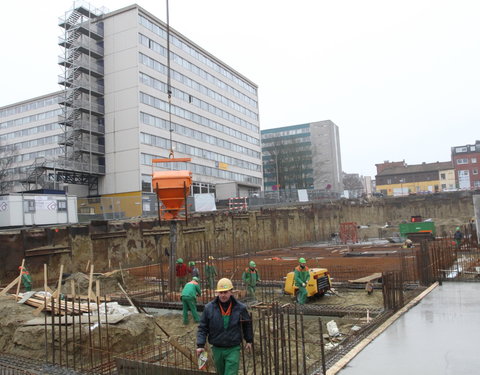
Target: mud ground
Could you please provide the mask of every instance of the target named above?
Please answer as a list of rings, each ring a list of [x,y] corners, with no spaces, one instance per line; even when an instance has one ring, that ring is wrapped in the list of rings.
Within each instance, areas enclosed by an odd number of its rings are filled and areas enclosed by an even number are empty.
[[[139,347],[163,340],[167,340],[166,335],[155,325],[156,321],[168,334],[193,353],[196,347],[197,326],[190,317],[190,324],[182,325],[182,312],[178,310],[160,310],[148,309],[150,316],[143,314],[135,314],[127,317],[117,324],[109,324],[109,331],[110,349],[113,354],[120,354]],[[0,351],[6,353],[38,359],[45,359],[45,325],[29,326],[24,326],[23,323],[33,318],[33,307],[16,303],[12,297],[0,297]],[[308,305],[321,305],[367,309],[378,309],[383,307],[382,289],[375,289],[372,295],[368,295],[363,288],[359,289],[337,288],[334,293],[328,293],[322,297],[309,299]],[[342,316],[321,316],[327,350],[337,345],[341,345],[343,338],[356,333],[351,328],[361,327],[367,323],[367,316],[356,315]],[[320,338],[319,317],[304,315],[305,352],[307,365],[312,366],[320,359],[319,342]],[[75,353],[77,357],[88,356],[88,327],[84,326],[82,342],[77,342]],[[256,345],[260,345],[261,340],[258,326],[260,318],[261,310],[249,306],[254,319],[254,329]],[[329,337],[326,323],[334,320],[340,332],[340,336],[334,338]],[[246,373],[250,373],[253,368],[253,358],[252,354],[244,353]],[[295,302],[291,296],[283,295],[279,290],[277,300],[280,305]],[[285,330],[285,335],[289,331],[292,338],[299,334],[299,328],[295,328],[293,322]],[[255,354],[255,360],[258,366],[261,362],[260,354],[257,348]],[[69,343],[74,347],[72,330],[69,326]],[[47,326],[47,337],[51,336],[51,328]],[[303,355],[303,349],[299,349],[299,357]],[[292,358],[296,356],[296,349],[293,349]],[[77,341],[80,333],[76,332]]]

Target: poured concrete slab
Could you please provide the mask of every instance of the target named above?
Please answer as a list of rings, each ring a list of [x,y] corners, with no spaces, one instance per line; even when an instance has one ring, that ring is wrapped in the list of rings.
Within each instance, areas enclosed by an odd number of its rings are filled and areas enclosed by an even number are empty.
[[[360,353],[343,369],[336,374],[343,375],[358,375],[362,374],[375,375],[435,374],[452,375],[468,375],[480,373],[480,361],[478,356],[480,339],[480,283],[453,283],[446,283],[436,288],[419,303],[396,321]]]

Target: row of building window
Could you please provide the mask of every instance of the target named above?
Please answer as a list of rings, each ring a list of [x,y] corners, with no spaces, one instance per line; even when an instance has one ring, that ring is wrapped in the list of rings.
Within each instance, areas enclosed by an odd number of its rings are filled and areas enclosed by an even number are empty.
[[[49,144],[58,143],[59,139],[58,135],[51,136],[40,138],[36,138],[31,140],[15,143],[11,143],[0,147],[0,151],[5,152],[5,151],[10,152],[20,152],[18,151]]]
[[[201,148],[189,145],[179,142],[173,142],[172,147],[177,151],[189,155],[200,157],[209,160],[225,163],[250,170],[261,172],[261,166],[257,164],[251,163],[244,160],[231,157],[214,152]],[[169,141],[168,139],[150,134],[141,132],[140,135],[140,142],[149,145],[159,147],[164,149],[168,149]]]
[[[262,143],[263,147],[294,144],[301,143],[310,142],[311,138],[310,133],[302,133],[300,134],[292,135],[284,137],[279,137],[269,138],[265,139],[262,135]]]
[[[35,134],[52,131],[55,130],[60,129],[60,125],[56,122],[55,123],[51,123],[47,124],[20,130],[0,135],[0,142],[5,141],[16,138],[23,137]]]
[[[64,152],[63,148],[56,147],[58,148],[54,148],[40,151],[34,152],[18,155],[15,156],[14,161],[18,163],[25,161],[32,160],[36,159],[37,158],[54,156],[64,154]]]
[[[24,213],[35,213],[36,211],[36,201],[33,199],[26,199],[23,201],[24,205]],[[55,205],[56,207],[56,211],[59,212],[67,212],[67,201],[65,200],[57,200]]]
[[[59,99],[58,96],[55,96],[41,99],[23,104],[14,106],[0,110],[0,118],[6,117],[24,112],[33,110],[57,104]]]
[[[190,189],[189,197],[195,194],[201,194],[210,193],[215,194],[216,190],[214,184],[203,183],[197,182],[192,182]],[[152,192],[152,175],[142,174],[142,192]]]
[[[238,77],[231,72],[196,50],[189,45],[180,40],[176,35],[171,35],[171,42],[176,46],[184,51],[197,60],[221,74],[251,93],[256,95],[256,88]],[[139,23],[157,35],[166,40],[167,38],[167,34],[165,30],[143,16],[139,14]]]
[[[456,161],[458,165],[464,164],[468,164],[468,158],[459,158],[461,159],[457,159]],[[477,163],[477,159],[478,158],[474,157],[470,159],[470,163],[474,164]]]
[[[310,126],[304,126],[306,127],[301,127],[293,129],[280,131],[273,132],[269,133],[269,132],[262,133],[261,138],[262,136],[262,140],[264,139],[268,139],[273,138],[282,137],[300,134],[306,134],[310,135]]]
[[[197,114],[174,105],[171,105],[172,114],[193,122],[199,125],[207,127],[246,142],[257,145],[259,144],[259,139],[250,136],[246,134]],[[140,102],[166,112],[169,110],[169,103],[140,91]]]
[[[256,158],[260,158],[260,153],[248,148],[208,134],[176,123],[171,123],[172,130],[179,134],[208,143],[213,145]],[[141,112],[140,117],[141,123],[159,128],[161,129],[170,130],[170,125],[167,120],[166,120]]]
[[[54,117],[58,116],[62,113],[62,109],[53,110],[32,115],[0,123],[0,129],[4,129],[18,126],[27,124],[31,122],[35,122]]]
[[[260,185],[262,181],[261,178],[259,178],[248,175],[218,169],[193,163],[188,163],[189,169],[196,174],[207,176],[211,176],[231,181],[244,182],[253,184]],[[151,166],[152,164],[152,159],[160,158],[161,156],[142,153],[141,156],[141,164]],[[184,163],[169,163],[174,170],[184,169]]]
[[[204,70],[200,68],[172,52],[170,52],[171,58],[174,62],[195,74],[205,80],[219,87],[223,91],[227,91],[242,101],[255,108],[259,107],[257,101],[244,94],[238,90]],[[139,34],[139,40],[140,44],[148,48],[162,56],[167,57],[167,49],[143,34]],[[187,77],[183,78],[175,75],[181,74],[175,70],[171,70],[172,77],[180,82],[193,87],[194,84],[198,84],[195,80],[193,85],[187,81],[192,79]],[[241,109],[236,109],[238,110],[243,113]]]
[[[458,172],[458,176],[459,178],[464,177],[469,177],[470,173],[470,171],[468,170],[459,170]],[[472,175],[478,175],[478,169],[476,168],[475,167],[472,171]]]
[[[209,112],[230,122],[235,123],[239,125],[248,129],[255,127],[254,125],[234,115],[206,102],[176,88],[172,88],[172,93],[175,98],[182,100],[191,104],[205,111]],[[160,81],[154,78],[143,73],[140,73],[140,82],[157,90],[166,94],[168,92],[166,83]]]
[[[474,145],[470,145],[472,146],[465,146],[457,147],[453,150],[455,150],[455,154],[456,153],[475,152],[476,150],[476,146]]]

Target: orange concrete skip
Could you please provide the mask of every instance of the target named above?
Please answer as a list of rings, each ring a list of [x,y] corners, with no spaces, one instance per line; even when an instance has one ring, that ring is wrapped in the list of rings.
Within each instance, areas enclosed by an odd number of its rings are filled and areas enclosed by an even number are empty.
[[[187,189],[190,188],[192,180],[192,172],[187,170],[176,170],[172,171],[158,171],[153,173],[152,181],[154,189],[157,189],[157,182],[158,184],[158,190],[167,189],[184,188],[184,182]],[[181,195],[183,198],[183,189]]]
[[[173,171],[158,171],[153,173],[152,178],[152,183],[158,197],[165,207],[165,209],[160,209],[160,214],[164,220],[168,220],[177,219],[185,206],[185,196],[189,195],[190,187],[192,183],[192,172],[187,170],[177,170]]]

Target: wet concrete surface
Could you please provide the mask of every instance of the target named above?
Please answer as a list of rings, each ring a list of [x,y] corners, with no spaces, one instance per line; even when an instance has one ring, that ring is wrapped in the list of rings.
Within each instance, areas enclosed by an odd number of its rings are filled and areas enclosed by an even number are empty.
[[[401,375],[414,375],[418,374],[427,375],[467,375],[480,374],[480,283],[472,282],[450,282],[438,287],[429,294],[416,306],[403,315],[362,351],[343,369],[337,374],[342,375],[374,375],[378,374]]]

